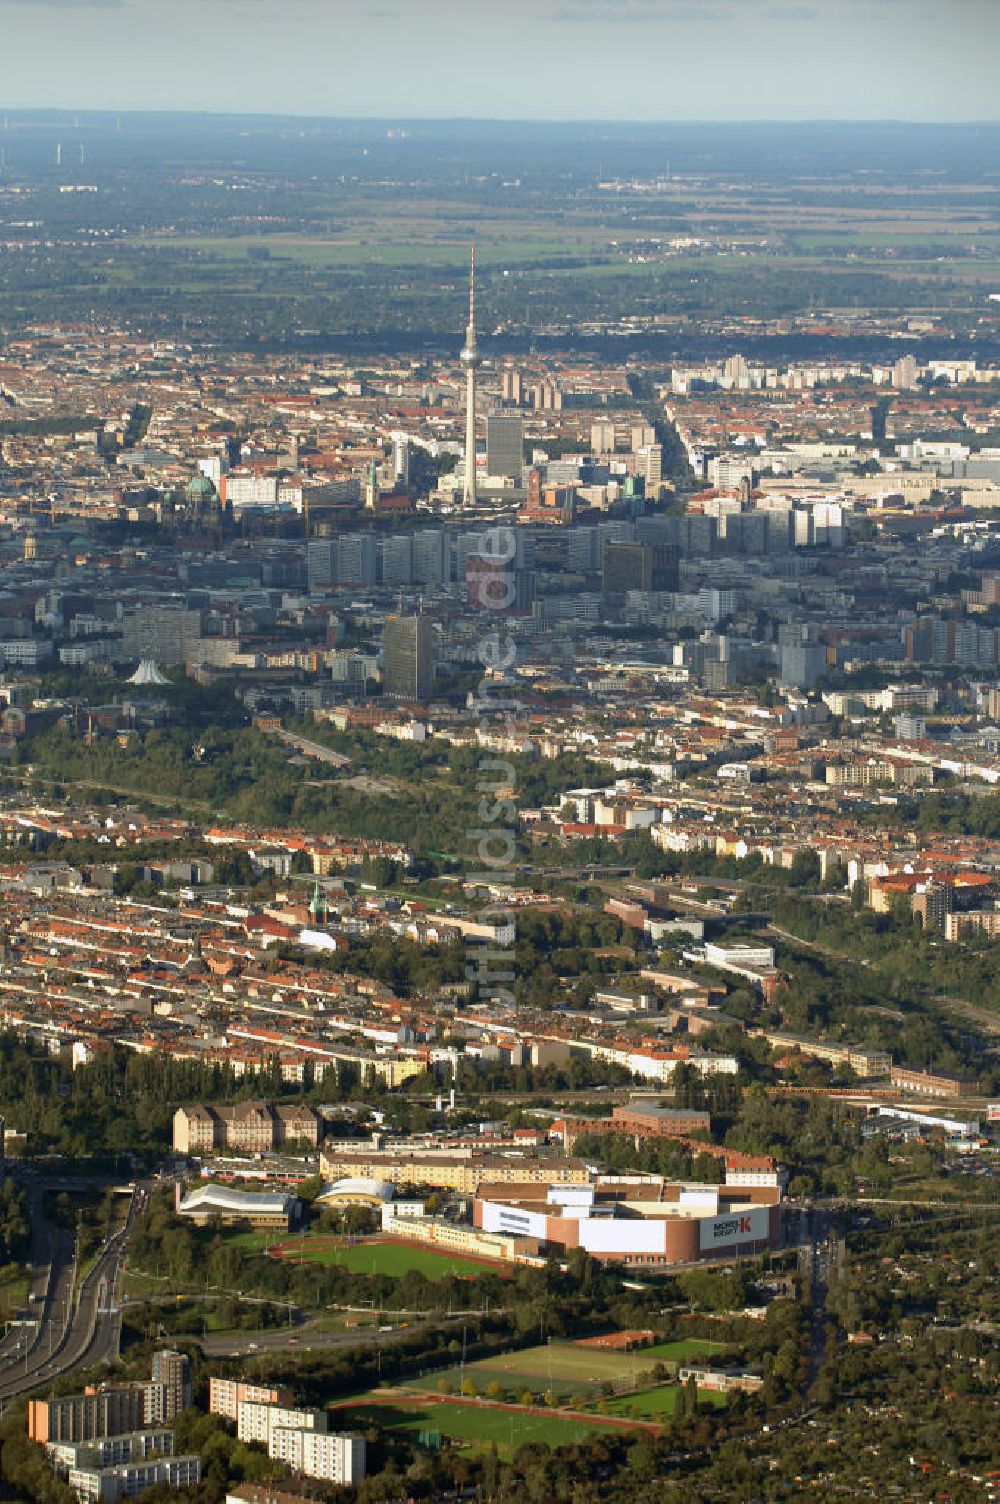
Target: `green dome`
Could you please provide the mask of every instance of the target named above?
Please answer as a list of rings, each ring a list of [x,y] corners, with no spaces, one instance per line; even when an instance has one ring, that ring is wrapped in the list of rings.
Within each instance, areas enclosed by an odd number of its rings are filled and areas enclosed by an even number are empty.
[[[211,479],[203,473],[199,473],[190,480],[185,489],[186,497],[193,501],[206,501],[214,498],[216,494],[216,489]]]

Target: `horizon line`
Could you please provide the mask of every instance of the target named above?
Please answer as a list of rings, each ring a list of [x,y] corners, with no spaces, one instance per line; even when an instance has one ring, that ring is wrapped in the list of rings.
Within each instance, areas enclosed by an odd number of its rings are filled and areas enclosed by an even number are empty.
[[[745,126],[826,126],[845,127],[900,126],[910,128],[974,129],[1000,126],[1000,117],[935,118],[898,116],[736,116],[724,118],[701,116],[656,117],[614,116],[576,116],[430,115],[408,115],[370,114],[332,115],[312,112],[241,110],[230,108],[190,108],[182,106],[151,107],[59,104],[5,105],[0,101],[0,113],[6,117],[22,115],[82,115],[101,118],[128,117],[182,117],[204,119],[249,119],[275,121],[306,121],[349,124],[438,125],[492,124],[496,125],[537,126],[583,125],[658,128],[668,126],[736,127]]]

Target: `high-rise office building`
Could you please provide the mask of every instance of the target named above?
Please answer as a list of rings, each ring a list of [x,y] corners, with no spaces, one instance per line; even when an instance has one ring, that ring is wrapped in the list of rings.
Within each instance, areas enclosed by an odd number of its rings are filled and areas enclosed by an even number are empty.
[[[338,541],[337,580],[339,584],[369,586],[376,583],[377,546],[374,535],[367,533],[349,533],[341,536]]]
[[[394,699],[421,702],[431,699],[433,690],[433,648],[432,625],[429,618],[422,616],[388,618],[384,631],[384,683],[386,694]]]
[[[678,587],[678,551],[675,545],[663,544],[648,544],[633,542],[604,542],[602,552],[602,590],[610,594],[625,594],[630,591],[675,591]]]
[[[810,690],[827,669],[826,649],[823,645],[802,642],[797,644],[780,645],[780,679],[782,684],[793,686],[801,690]]]
[[[654,443],[640,447],[635,451],[636,457],[636,473],[642,475],[648,486],[658,487],[662,480],[662,446]]]
[[[307,567],[308,587],[311,593],[325,592],[337,583],[338,544],[336,539],[317,539],[309,542],[307,546]]]
[[[381,545],[382,567],[382,583],[389,588],[408,585],[413,581],[413,537],[409,534],[398,534],[384,538]]]
[[[202,621],[200,611],[186,609],[179,606],[148,606],[139,608],[124,618],[123,657],[140,660],[151,659],[158,663],[170,665],[184,662],[195,647],[200,637]]]
[[[466,371],[466,417],[465,472],[463,499],[466,505],[474,506],[476,502],[476,434],[475,417],[476,385],[475,372],[482,362],[478,348],[475,325],[475,255],[473,246],[471,253],[470,270],[469,319],[464,345],[460,355],[460,360]]]
[[[593,527],[572,529],[566,537],[565,567],[572,572],[594,572],[598,566],[597,530]]]
[[[449,555],[449,578],[463,585],[468,581],[468,562],[470,558],[477,557],[482,553],[483,534],[479,532],[462,532],[448,536],[447,544]]]
[[[487,471],[490,476],[501,476],[520,480],[524,462],[523,422],[520,413],[500,410],[487,415],[486,430]]]
[[[445,566],[445,535],[441,529],[428,528],[419,530],[412,537],[412,579],[414,583],[431,586],[439,585],[447,580],[447,572]]]
[[[409,484],[410,464],[410,440],[405,434],[394,434],[392,443],[393,468],[395,483],[405,488]]]

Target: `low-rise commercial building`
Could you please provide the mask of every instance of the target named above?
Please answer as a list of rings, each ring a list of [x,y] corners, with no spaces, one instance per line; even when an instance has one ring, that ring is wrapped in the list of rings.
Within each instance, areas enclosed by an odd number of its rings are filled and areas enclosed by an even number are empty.
[[[206,1225],[216,1219],[224,1226],[247,1226],[264,1231],[287,1232],[299,1210],[298,1198],[286,1193],[252,1193],[213,1183],[199,1187],[185,1195],[180,1185],[176,1187],[175,1208],[177,1215],[189,1219],[197,1225]]]
[[[657,1176],[608,1176],[601,1176],[587,1186],[483,1186],[474,1203],[474,1224],[487,1231],[537,1239],[541,1250],[563,1254],[580,1247],[598,1259],[629,1265],[664,1265],[754,1255],[778,1246],[781,1236],[780,1187],[735,1188],[703,1184],[670,1183]]]
[[[890,1079],[892,1085],[918,1094],[939,1098],[957,1098],[975,1096],[978,1090],[978,1083],[975,1078],[957,1076],[946,1072],[925,1071],[894,1065],[891,1070]]]

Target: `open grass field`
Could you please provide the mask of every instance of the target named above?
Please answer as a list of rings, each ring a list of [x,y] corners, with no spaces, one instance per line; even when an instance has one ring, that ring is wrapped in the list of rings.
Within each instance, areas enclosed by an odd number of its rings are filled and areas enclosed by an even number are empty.
[[[555,1447],[574,1444],[594,1435],[595,1431],[618,1429],[613,1422],[609,1424],[596,1417],[593,1423],[559,1416],[487,1405],[415,1400],[393,1396],[391,1403],[363,1403],[335,1411],[336,1426],[364,1427],[374,1425],[390,1430],[407,1432],[414,1437],[422,1430],[436,1431],[454,1440],[485,1448],[495,1443],[500,1456],[510,1457],[518,1447],[531,1443],[540,1443]]]
[[[630,1352],[619,1352],[585,1347],[569,1342],[554,1342],[495,1356],[431,1374],[413,1382],[411,1387],[436,1391],[442,1382],[458,1392],[463,1377],[472,1380],[482,1393],[494,1381],[513,1397],[526,1389],[535,1394],[551,1391],[561,1397],[575,1393],[593,1400],[600,1396],[602,1384],[631,1385],[650,1372],[656,1363],[682,1363],[694,1358],[708,1358],[724,1349],[722,1344],[694,1339],[681,1340]]]
[[[273,1232],[246,1230],[229,1234],[226,1238],[226,1242],[231,1246],[245,1252],[258,1252],[263,1251],[273,1245],[276,1240],[276,1236]]]
[[[663,1385],[609,1400],[606,1404],[607,1412],[613,1415],[658,1422],[667,1420],[675,1414],[680,1387],[676,1385]],[[717,1407],[723,1407],[726,1402],[725,1396],[715,1391],[698,1390],[699,1403],[707,1402]]]
[[[302,1257],[305,1261],[342,1267],[352,1272],[397,1278],[414,1270],[433,1280],[449,1276],[476,1278],[489,1271],[502,1272],[500,1267],[414,1245],[367,1240],[352,1244],[331,1244],[326,1240],[311,1247],[308,1238],[302,1246]],[[299,1243],[293,1241],[288,1244],[288,1257],[299,1258]]]

